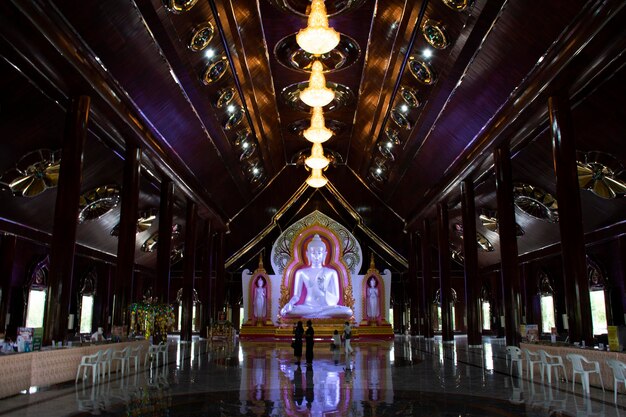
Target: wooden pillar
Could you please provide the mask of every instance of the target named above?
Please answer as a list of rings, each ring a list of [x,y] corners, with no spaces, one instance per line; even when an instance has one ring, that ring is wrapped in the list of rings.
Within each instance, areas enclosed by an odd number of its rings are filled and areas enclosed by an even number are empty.
[[[154,293],[157,298],[165,303],[170,303],[170,285],[171,247],[173,218],[174,196],[174,183],[168,179],[164,179],[161,184],[158,235],[159,237],[157,245],[157,267]]]
[[[442,342],[450,342],[454,340],[452,317],[452,307],[453,301],[451,298],[452,293],[451,288],[450,265],[449,235],[448,212],[447,202],[440,202],[437,207],[438,209],[438,238],[439,260],[440,288],[441,315],[442,317]]]
[[[421,239],[422,271],[422,299],[421,297],[423,315],[422,332],[425,338],[433,338],[434,336],[432,316],[433,294],[432,287],[432,268],[431,263],[432,259],[430,241],[430,223],[428,219],[423,219],[423,229]]]
[[[217,319],[219,312],[224,311],[225,299],[225,280],[226,280],[224,264],[224,232],[219,232],[216,236],[215,247],[216,245],[215,252],[216,255],[215,260],[215,269],[216,273],[215,282],[215,295],[214,299],[215,303],[215,314],[214,318]]]
[[[521,339],[519,331],[520,317],[520,281],[518,267],[518,257],[515,214],[514,207],[510,152],[507,143],[494,151],[494,157],[498,214],[498,225],[500,241],[501,265],[501,276],[503,300],[503,307],[501,311],[505,317],[505,336],[507,345],[518,346]]]
[[[206,335],[205,330],[210,323],[211,311],[210,293],[211,289],[211,268],[212,264],[211,241],[211,233],[212,233],[210,220],[207,220],[202,234],[204,244],[201,248],[202,254],[202,274],[198,291],[199,295],[199,299],[202,305],[202,311],[200,321],[200,331],[201,335]]]
[[[44,339],[43,343],[48,344],[52,340],[66,340],[73,273],[73,269],[77,224],[82,177],[82,161],[84,144],[87,132],[90,104],[90,98],[86,96],[81,96],[72,100],[66,122],[63,143],[61,164],[55,209],[52,240],[50,252],[50,266],[48,280],[47,304],[44,325]]]
[[[193,295],[195,274],[196,234],[197,212],[197,207],[195,203],[188,200],[187,205],[185,232],[185,244],[183,262],[183,288],[182,305],[181,338],[182,341],[191,341],[192,337],[193,321]]]
[[[13,235],[4,234],[1,238],[0,243],[0,287],[1,291],[0,304],[0,332],[4,333],[7,324],[6,316],[9,310],[9,303],[8,301],[11,294],[13,266],[16,249],[17,238]]]
[[[421,283],[418,279],[418,264],[417,255],[419,240],[417,233],[411,232],[409,235],[409,256],[408,258],[409,270],[411,309],[411,315],[410,319],[411,331],[413,335],[421,334],[421,330],[419,320],[423,315],[422,311],[421,292],[419,287]]]
[[[561,238],[561,245],[565,291],[567,308],[570,341],[584,341],[591,347],[593,342],[593,331],[589,293],[589,285],[586,270],[586,262],[580,193],[577,175],[576,152],[575,141],[569,103],[565,97],[549,97],[548,102],[553,150],[553,160],[556,177],[556,193],[559,209],[559,223]]]
[[[472,180],[467,179],[461,182],[461,191],[462,197],[461,201],[462,209],[463,237],[464,259],[465,291],[465,297],[467,312],[467,328],[468,346],[473,347],[478,347],[482,346],[482,325],[480,319],[481,308],[480,301],[480,284],[478,274],[478,253],[476,233],[476,218],[474,196],[474,185]]]
[[[135,145],[127,144],[124,165],[123,184],[122,188],[117,257],[117,266],[115,284],[113,318],[113,325],[126,325],[131,323],[128,315],[128,308],[131,302],[134,274],[134,263],[136,244],[140,174],[141,150]]]

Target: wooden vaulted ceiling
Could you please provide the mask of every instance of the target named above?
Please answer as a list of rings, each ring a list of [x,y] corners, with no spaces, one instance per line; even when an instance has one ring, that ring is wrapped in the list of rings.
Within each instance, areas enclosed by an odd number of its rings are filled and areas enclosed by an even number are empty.
[[[158,206],[159,182],[166,175],[178,184],[175,222],[184,226],[184,202],[187,197],[200,203],[200,215],[218,230],[227,230],[226,255],[230,269],[239,269],[292,222],[316,208],[343,223],[394,270],[406,270],[408,243],[407,230],[417,230],[421,219],[434,217],[433,205],[443,199],[451,206],[451,235],[456,246],[454,223],[460,223],[458,182],[468,174],[477,180],[477,209],[496,209],[490,152],[497,145],[509,140],[514,150],[514,178],[555,193],[547,119],[547,96],[566,93],[573,105],[579,150],[607,152],[626,165],[623,137],[626,126],[626,108],[620,102],[624,94],[624,5],[620,2],[554,0],[540,4],[499,0],[475,0],[463,9],[461,0],[327,0],[331,26],[342,34],[342,51],[348,65],[332,71],[342,55],[324,57],[327,82],[339,85],[343,96],[326,110],[327,122],[337,133],[324,147],[334,162],[325,173],[331,185],[318,191],[302,185],[308,174],[301,162],[310,145],[300,134],[310,116],[307,108],[289,99],[298,83],[307,82],[309,57],[298,51],[292,36],[306,25],[307,0],[139,0],[120,2],[10,1],[0,5],[1,136],[0,171],[9,170],[21,156],[37,148],[60,148],[65,111],[71,97],[82,94],[93,96],[92,116],[84,163],[83,189],[122,181],[124,142],[139,143],[145,151],[140,210]],[[1,218],[50,234],[55,194],[53,189],[34,198],[13,197],[7,192],[0,193]],[[602,200],[586,191],[582,193],[586,232],[623,222],[624,200]],[[525,235],[520,238],[520,252],[527,253],[558,241],[558,226],[517,214]],[[108,231],[118,221],[115,212],[78,230],[80,243],[115,255],[115,240]],[[477,225],[496,250],[479,254],[482,267],[499,262],[497,233]],[[428,23],[442,27],[449,44],[439,49],[428,44],[423,27]],[[193,34],[211,24],[211,38],[199,51],[191,47]],[[140,256],[137,262],[153,268],[154,257]],[[420,105],[411,106],[404,93],[413,92]],[[423,82],[428,69],[433,82]],[[302,69],[289,65],[291,56]],[[147,235],[137,241],[138,252]]]

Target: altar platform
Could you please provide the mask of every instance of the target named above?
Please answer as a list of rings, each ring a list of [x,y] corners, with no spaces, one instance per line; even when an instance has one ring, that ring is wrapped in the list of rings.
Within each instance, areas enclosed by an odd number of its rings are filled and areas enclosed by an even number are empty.
[[[277,326],[251,325],[242,325],[239,336],[240,340],[261,341],[291,342],[293,335],[293,326],[289,325]],[[352,328],[352,339],[361,341],[368,340],[392,340],[394,336],[392,327],[389,323],[384,325],[362,326],[356,326]],[[342,335],[343,329],[343,323],[331,324],[317,324],[313,320],[313,326],[315,333],[315,339],[321,339],[330,341],[335,329]]]

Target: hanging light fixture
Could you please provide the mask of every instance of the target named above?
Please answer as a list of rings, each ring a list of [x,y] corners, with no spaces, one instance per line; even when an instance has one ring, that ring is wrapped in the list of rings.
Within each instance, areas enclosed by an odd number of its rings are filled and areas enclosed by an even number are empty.
[[[330,161],[325,157],[323,149],[321,143],[314,143],[311,150],[311,155],[305,159],[305,163],[309,168],[314,169],[323,169],[328,166]]]
[[[329,52],[337,46],[340,40],[340,34],[332,28],[329,28],[326,8],[323,0],[313,0],[311,4],[311,10],[308,18],[307,27],[299,31],[296,36],[297,44],[305,51],[314,55],[321,55]]]
[[[322,143],[330,139],[334,132],[325,126],[325,122],[322,107],[314,107],[310,127],[303,132],[303,136],[309,141],[315,143]]]
[[[312,169],[311,171],[311,175],[306,179],[306,183],[310,186],[314,188],[319,188],[324,186],[327,184],[328,180],[322,173],[322,169]]]
[[[311,107],[322,107],[332,102],[335,96],[334,90],[326,87],[326,81],[323,72],[323,66],[319,60],[314,61],[308,87],[300,92],[300,98],[303,102]]]

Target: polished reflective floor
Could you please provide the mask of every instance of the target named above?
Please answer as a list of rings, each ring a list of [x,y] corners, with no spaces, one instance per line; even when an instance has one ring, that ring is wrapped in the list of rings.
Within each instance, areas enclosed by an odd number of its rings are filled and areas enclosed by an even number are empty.
[[[482,349],[468,349],[465,337],[458,337],[453,344],[442,344],[440,339],[427,341],[420,338],[397,337],[393,342],[354,343],[355,351],[351,356],[330,352],[329,342],[317,342],[313,364],[296,365],[288,344],[260,343],[209,343],[203,340],[185,344],[171,338],[169,364],[165,367],[144,369],[123,378],[112,375],[111,380],[96,385],[67,383],[56,386],[31,388],[31,392],[0,400],[0,415],[23,416],[299,416],[605,416],[626,416],[626,395],[619,395],[617,405],[613,401],[613,392],[592,388],[590,396],[583,396],[581,385],[555,381],[551,386],[542,384],[539,376],[533,381],[508,375],[503,340],[485,339]]]

